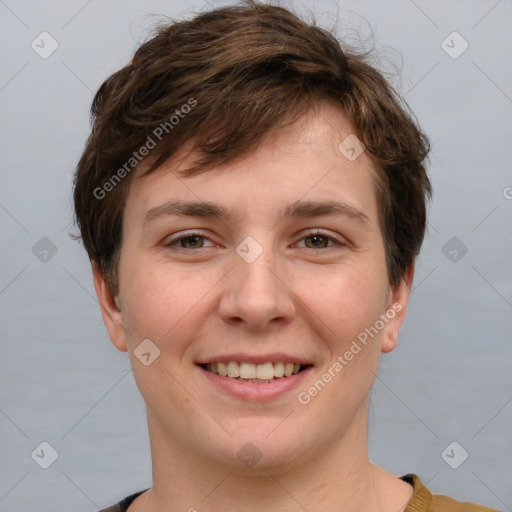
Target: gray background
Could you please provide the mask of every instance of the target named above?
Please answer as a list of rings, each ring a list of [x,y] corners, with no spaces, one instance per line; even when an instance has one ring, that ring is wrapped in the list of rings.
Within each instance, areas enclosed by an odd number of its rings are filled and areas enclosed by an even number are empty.
[[[164,14],[182,17],[221,2],[133,1],[0,1],[0,152],[1,156],[0,221],[1,234],[0,279],[0,436],[2,460],[0,467],[0,512],[92,512],[151,485],[151,468],[144,404],[134,383],[127,355],[116,350],[109,342],[95,297],[88,260],[81,246],[70,238],[72,174],[89,131],[89,109],[93,94],[105,78],[125,63],[149,29]],[[301,13],[311,8],[320,24],[330,29],[339,13],[340,35],[353,39],[355,30],[368,37],[370,24],[383,68],[392,71],[393,63],[401,66],[400,76],[392,79],[412,107],[434,144],[430,173],[436,195],[430,209],[430,227],[417,268],[414,291],[397,350],[384,356],[372,397],[370,428],[370,459],[396,474],[417,473],[433,492],[512,511],[512,343],[511,215],[512,211],[512,4],[511,0],[441,1],[402,0],[346,2],[293,0],[292,5]],[[45,440],[58,451],[58,459],[46,470],[35,463],[30,454]],[[60,46],[45,60],[30,47],[42,31],[48,31]],[[442,458],[442,451],[455,440],[470,455],[456,470],[449,466],[461,461],[461,447]],[[458,58],[448,55],[462,49],[462,39],[445,38],[456,30],[470,45]],[[38,242],[46,236],[58,251],[53,255],[47,241]]]

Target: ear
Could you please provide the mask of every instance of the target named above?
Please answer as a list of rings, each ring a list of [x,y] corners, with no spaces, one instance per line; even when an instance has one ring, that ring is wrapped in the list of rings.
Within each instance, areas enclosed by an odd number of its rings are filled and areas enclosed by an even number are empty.
[[[117,297],[114,297],[103,275],[96,262],[92,262],[92,267],[95,289],[104,323],[108,332],[112,344],[121,351],[127,351],[127,346],[122,313],[119,307]]]
[[[390,289],[387,302],[385,317],[387,321],[383,333],[381,345],[381,350],[384,354],[390,352],[396,347],[398,339],[398,334],[404,320],[414,274],[415,261],[414,260],[406,271],[401,281],[396,285]]]

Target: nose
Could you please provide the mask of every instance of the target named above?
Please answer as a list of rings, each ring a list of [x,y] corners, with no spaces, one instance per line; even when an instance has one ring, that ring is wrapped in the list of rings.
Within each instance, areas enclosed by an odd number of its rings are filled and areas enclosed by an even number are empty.
[[[288,324],[293,318],[296,310],[290,280],[287,275],[284,263],[280,265],[271,249],[264,249],[261,255],[255,260],[250,263],[234,252],[233,259],[233,267],[227,275],[219,306],[219,313],[224,321],[233,325],[244,324],[250,331],[263,331],[273,324]]]

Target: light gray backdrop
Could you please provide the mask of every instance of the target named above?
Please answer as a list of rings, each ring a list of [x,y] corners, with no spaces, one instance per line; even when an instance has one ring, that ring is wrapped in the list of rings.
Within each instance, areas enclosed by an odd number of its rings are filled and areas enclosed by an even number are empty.
[[[0,268],[0,441],[2,446],[0,472],[0,512],[91,512],[111,504],[127,494],[151,486],[151,470],[144,404],[135,386],[127,355],[114,349],[107,338],[95,297],[88,260],[81,246],[70,239],[72,174],[89,131],[89,109],[93,94],[105,78],[124,64],[158,18],[148,14],[185,16],[221,2],[136,1],[46,1],[0,0],[0,174],[1,263]],[[419,260],[411,303],[397,350],[384,356],[372,397],[370,436],[371,460],[397,474],[416,472],[432,491],[512,511],[512,277],[511,266],[512,244],[512,2],[508,0],[456,0],[330,1],[294,0],[291,5],[301,13],[309,7],[323,26],[331,27],[339,13],[341,32],[352,38],[351,26],[369,36],[368,19],[385,69],[403,59],[401,79],[394,79],[434,143],[430,173],[436,194],[430,211],[429,233]]]

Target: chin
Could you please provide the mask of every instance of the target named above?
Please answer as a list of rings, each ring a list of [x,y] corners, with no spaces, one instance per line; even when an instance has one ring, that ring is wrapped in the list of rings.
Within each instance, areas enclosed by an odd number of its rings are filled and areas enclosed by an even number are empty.
[[[266,476],[288,471],[299,465],[307,458],[308,451],[313,456],[315,443],[304,434],[304,430],[298,426],[291,428],[293,412],[287,419],[285,415],[279,417],[255,418],[225,424],[227,430],[233,433],[233,437],[224,436],[218,441],[216,453],[212,455],[220,463],[229,467],[229,471],[243,475]]]

